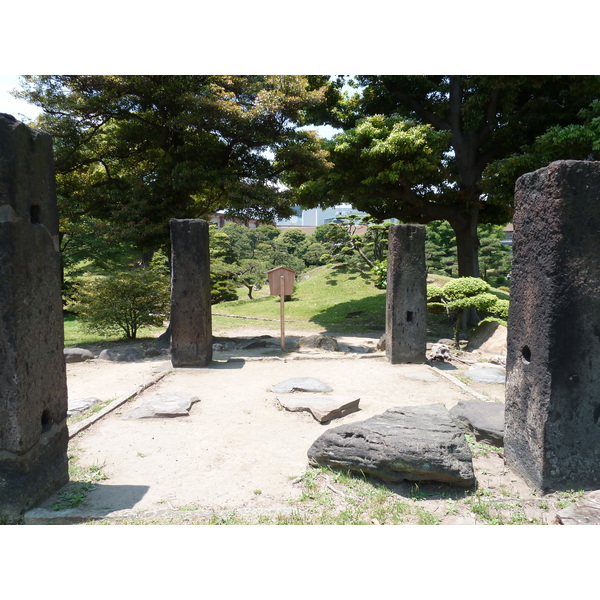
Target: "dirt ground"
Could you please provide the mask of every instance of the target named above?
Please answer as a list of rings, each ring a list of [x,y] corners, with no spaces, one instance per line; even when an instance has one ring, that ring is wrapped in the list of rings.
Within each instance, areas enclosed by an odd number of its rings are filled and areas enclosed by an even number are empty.
[[[363,420],[394,406],[442,403],[449,409],[461,400],[474,400],[474,394],[482,394],[490,401],[503,401],[503,384],[475,384],[464,377],[469,363],[486,357],[467,354],[440,369],[427,365],[390,365],[382,352],[374,351],[379,335],[355,337],[335,336],[340,344],[340,352],[328,353],[317,351],[282,352],[276,348],[243,351],[215,352],[210,368],[173,370],[168,355],[126,363],[95,360],[67,365],[69,398],[95,397],[119,405],[74,436],[79,425],[71,418],[69,428],[72,436],[69,450],[82,468],[100,468],[107,477],[87,492],[84,504],[58,511],[51,509],[61,495],[56,494],[28,515],[28,523],[66,523],[97,519],[114,522],[172,522],[183,515],[188,520],[218,514],[235,514],[248,518],[262,514],[290,514],[290,502],[302,496],[301,478],[308,468],[307,449],[327,428]],[[552,523],[558,506],[555,497],[541,501],[518,477],[506,469],[501,452],[473,452],[477,479],[489,495],[519,502],[519,513],[526,522]],[[360,397],[359,411],[321,425],[309,412],[289,412],[281,407],[270,387],[292,377],[314,377],[332,386],[335,394]],[[175,392],[199,397],[187,417],[129,420],[123,417],[155,395]],[[483,522],[467,507],[449,509],[443,494],[432,494],[419,500],[443,524],[477,524]],[[246,329],[217,332],[226,337],[261,335]],[[288,331],[290,341],[303,334],[299,331]],[[156,381],[153,385],[136,394],[145,382]],[[395,486],[398,494],[408,493],[406,486]]]

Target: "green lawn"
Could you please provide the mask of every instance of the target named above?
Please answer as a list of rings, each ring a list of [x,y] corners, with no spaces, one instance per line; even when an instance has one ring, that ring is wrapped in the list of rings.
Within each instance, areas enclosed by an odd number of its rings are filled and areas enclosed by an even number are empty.
[[[346,333],[362,333],[385,329],[385,291],[375,288],[369,273],[351,269],[344,265],[326,265],[306,272],[297,283],[292,299],[285,303],[285,319],[287,323],[309,329]],[[269,296],[268,286],[255,294],[255,300],[247,299],[223,303],[213,306],[213,326],[224,327],[252,325],[243,319],[229,319],[218,315],[227,315],[268,319],[273,320],[270,328],[277,329],[280,315],[280,307],[279,296]]]
[[[284,303],[286,328],[337,333],[356,334],[385,331],[385,290],[375,289],[370,273],[339,264],[318,267],[303,274],[297,283],[292,299]],[[239,288],[240,300],[213,305],[213,330],[237,328],[260,328],[269,331],[278,331],[280,314],[279,296],[270,296],[268,285],[253,294],[255,299],[248,299],[246,288]],[[117,336],[86,333],[75,318],[67,316],[65,320],[65,347],[75,347],[119,341]],[[445,316],[430,315],[428,319],[428,333],[431,340],[452,336],[452,328]],[[139,335],[140,340],[153,338],[163,332],[164,328],[140,330]],[[441,286],[451,278],[434,275],[428,278]],[[509,298],[507,293],[497,290],[491,290],[501,297]]]

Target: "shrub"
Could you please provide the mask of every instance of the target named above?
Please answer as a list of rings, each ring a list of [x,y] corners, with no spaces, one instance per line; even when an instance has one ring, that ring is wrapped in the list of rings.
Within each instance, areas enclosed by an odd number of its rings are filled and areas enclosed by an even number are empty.
[[[170,289],[168,277],[151,268],[144,268],[97,278],[89,281],[79,283],[74,301],[69,307],[80,319],[85,330],[102,333],[123,333],[126,339],[135,340],[140,327],[161,326],[169,314],[170,300]]]
[[[376,288],[381,289],[387,289],[387,271],[388,263],[387,258],[377,263],[371,270],[372,275],[373,275],[375,282],[374,284]]]
[[[491,286],[480,278],[464,277],[451,280],[443,286],[433,285],[427,285],[428,308],[433,312],[439,312],[443,308],[449,314],[453,316],[455,322],[454,339],[456,347],[458,347],[462,316],[465,310],[473,308],[483,313],[504,319],[508,318],[508,300],[502,300],[490,292]]]

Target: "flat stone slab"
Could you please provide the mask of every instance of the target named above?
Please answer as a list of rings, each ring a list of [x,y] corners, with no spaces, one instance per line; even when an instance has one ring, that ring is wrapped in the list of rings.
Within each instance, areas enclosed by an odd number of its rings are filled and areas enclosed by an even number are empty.
[[[293,412],[300,411],[306,411],[311,412],[315,419],[320,422],[326,422],[335,418],[339,418],[356,411],[359,410],[359,398],[344,396],[319,396],[310,394],[292,393],[277,396],[277,400],[285,409]]]
[[[88,398],[84,398],[68,399],[68,408],[67,415],[71,416],[85,411],[102,401],[100,399],[93,397]]]
[[[291,378],[272,387],[271,391],[278,393],[310,392],[311,393],[324,393],[334,391],[331,387],[317,379],[309,377],[300,377],[296,378]]]
[[[134,409],[123,417],[123,419],[167,418],[189,416],[189,412],[193,404],[200,401],[198,397],[181,394],[157,394],[151,398],[141,406]]]
[[[586,500],[578,504],[570,506],[557,513],[556,518],[556,523],[564,525],[600,525],[600,490],[590,493]]]
[[[506,379],[506,372],[503,367],[487,363],[479,363],[472,366],[466,371],[465,375],[474,381],[481,383],[497,383],[504,384]]]
[[[307,452],[310,464],[314,466],[326,466],[347,471],[353,471],[370,475],[386,481],[437,481],[470,488],[476,481],[474,474],[471,453],[465,436],[444,406],[439,403],[415,407],[395,407],[362,422],[341,425],[327,430],[314,442]]]
[[[449,411],[451,415],[457,422],[460,428],[469,433],[472,433],[477,441],[485,442],[497,447],[503,447],[504,443],[504,419],[505,405],[501,403],[479,401],[474,399],[473,401],[460,401]]]

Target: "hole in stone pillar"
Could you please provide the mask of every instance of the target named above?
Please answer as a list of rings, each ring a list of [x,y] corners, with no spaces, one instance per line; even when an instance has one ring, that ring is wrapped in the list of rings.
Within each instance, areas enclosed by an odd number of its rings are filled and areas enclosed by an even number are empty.
[[[593,416],[594,422],[597,426],[600,418],[600,405],[597,405],[594,410]]]
[[[40,224],[41,222],[40,217],[41,219],[41,209],[39,205],[32,204],[30,210],[30,222],[33,224]]]
[[[522,348],[522,360],[524,364],[529,364],[531,360],[531,352],[530,348],[526,345]]]
[[[41,427],[42,433],[46,432],[51,428],[52,424],[52,420],[50,416],[50,412],[48,410],[44,410],[41,416]]]
[[[413,311],[407,311],[406,316],[406,321],[409,322],[413,321]]]

